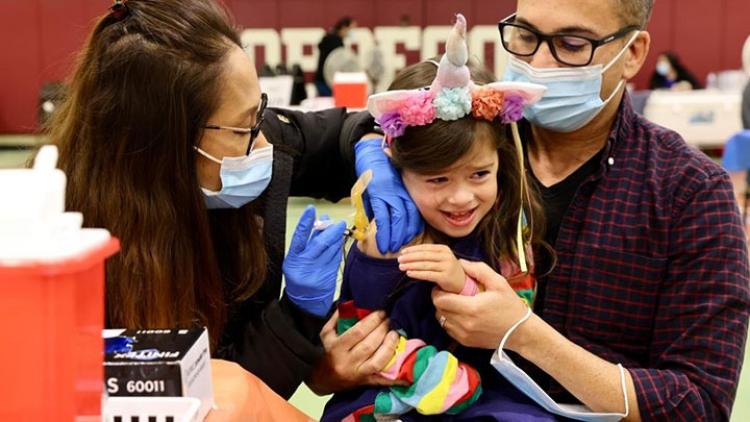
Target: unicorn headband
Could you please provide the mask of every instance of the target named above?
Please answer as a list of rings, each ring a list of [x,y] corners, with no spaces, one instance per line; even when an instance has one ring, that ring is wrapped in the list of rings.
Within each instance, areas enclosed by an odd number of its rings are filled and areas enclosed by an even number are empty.
[[[408,127],[429,125],[437,119],[448,121],[454,121],[470,115],[474,118],[511,125],[521,172],[521,210],[519,211],[516,244],[517,253],[521,270],[528,272],[522,235],[524,223],[523,203],[528,203],[528,189],[526,185],[523,152],[517,125],[523,115],[524,107],[539,101],[547,88],[538,84],[518,82],[497,82],[484,85],[476,85],[471,79],[467,64],[469,55],[466,40],[467,21],[462,14],[457,14],[455,23],[446,42],[446,51],[439,63],[436,77],[428,89],[396,90],[373,95],[368,98],[368,110],[384,133],[388,145],[396,138],[403,136]]]
[[[428,89],[396,90],[373,95],[368,98],[368,110],[388,138],[396,138],[403,135],[407,127],[428,125],[436,119],[447,121],[457,120],[470,114],[475,118],[480,118],[490,121],[497,119],[503,123],[514,123],[521,119],[524,107],[539,100],[546,89],[543,85],[515,82],[497,82],[484,85],[476,85],[471,79],[467,64],[469,55],[466,40],[467,23],[464,15],[456,14],[456,22],[449,35],[446,45],[446,52],[438,65],[437,75]]]

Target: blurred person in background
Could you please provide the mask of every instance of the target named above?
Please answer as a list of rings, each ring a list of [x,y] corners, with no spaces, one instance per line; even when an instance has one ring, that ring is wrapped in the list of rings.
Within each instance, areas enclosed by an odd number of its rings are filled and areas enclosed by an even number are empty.
[[[370,89],[372,93],[377,92],[378,86],[385,73],[385,64],[383,52],[377,40],[375,40],[373,47],[367,54],[366,59],[367,64],[365,68],[365,72],[370,82]]]
[[[333,50],[344,46],[344,40],[346,40],[352,35],[351,30],[357,26],[357,22],[348,16],[344,16],[334,26],[321,40],[318,45],[319,53],[318,63],[315,76],[315,85],[319,96],[331,96],[332,92],[331,88],[327,83],[324,76],[324,69],[325,61]]]
[[[672,52],[664,52],[658,56],[656,67],[652,75],[650,85],[650,89],[654,90],[661,89],[666,89],[678,91],[685,91],[703,88],[693,75],[682,63],[676,53]]]

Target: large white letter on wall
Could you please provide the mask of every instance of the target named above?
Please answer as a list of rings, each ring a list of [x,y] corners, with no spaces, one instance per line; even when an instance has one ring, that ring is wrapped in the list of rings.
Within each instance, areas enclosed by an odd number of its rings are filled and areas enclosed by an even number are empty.
[[[407,50],[419,50],[421,41],[421,29],[416,26],[410,26],[408,27],[376,27],[374,35],[383,53],[385,60],[385,72],[380,86],[388,86],[392,80],[397,69],[402,69],[407,65],[405,56],[396,52],[396,45],[403,44]]]
[[[284,28],[281,32],[281,39],[286,48],[286,57],[285,64],[290,68],[295,64],[299,64],[304,72],[315,72],[319,55],[318,44],[326,32],[321,28]],[[304,46],[312,46],[311,54],[304,54]]]
[[[278,33],[275,29],[245,29],[241,34],[241,42],[244,49],[251,59],[257,66],[262,63],[257,61],[255,55],[255,47],[260,46],[264,48],[265,55],[263,62],[268,64],[273,67],[282,62],[281,57],[281,45]]]

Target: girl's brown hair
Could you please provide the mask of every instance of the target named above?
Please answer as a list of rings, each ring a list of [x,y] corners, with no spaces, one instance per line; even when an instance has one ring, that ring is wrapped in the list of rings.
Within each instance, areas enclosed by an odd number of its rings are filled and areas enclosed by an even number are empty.
[[[501,258],[517,259],[516,237],[519,211],[521,207],[521,188],[528,192],[528,184],[521,175],[517,152],[509,133],[508,127],[499,123],[467,116],[455,121],[435,120],[431,125],[408,127],[402,137],[394,139],[391,145],[391,159],[395,167],[423,174],[432,174],[440,172],[456,162],[470,150],[478,136],[484,134],[495,142],[499,160],[499,167],[497,176],[498,196],[493,209],[484,217],[479,226],[479,233],[484,243],[485,252],[492,258],[490,264],[498,272]],[[413,65],[403,70],[390,85],[389,90],[412,89],[430,86],[437,73],[437,65],[428,61]],[[531,241],[533,247],[543,245],[543,215],[540,204],[533,192],[527,195],[528,200],[524,202],[524,211],[531,223],[524,235],[526,241]],[[495,82],[494,75],[473,59],[468,64],[472,80],[479,85]],[[445,242],[445,236],[428,227],[430,237]]]
[[[124,16],[107,15],[98,21],[80,54],[77,67],[69,84],[69,96],[50,124],[49,133],[60,152],[59,164],[68,176],[67,201],[69,208],[83,213],[87,226],[105,227],[121,240],[121,252],[107,262],[107,318],[109,326],[133,328],[206,325],[215,347],[226,323],[229,304],[247,299],[260,287],[265,277],[266,258],[257,217],[252,205],[236,210],[206,211],[197,176],[193,146],[199,141],[206,121],[218,105],[219,85],[228,51],[241,43],[224,9],[211,0],[128,0]]]

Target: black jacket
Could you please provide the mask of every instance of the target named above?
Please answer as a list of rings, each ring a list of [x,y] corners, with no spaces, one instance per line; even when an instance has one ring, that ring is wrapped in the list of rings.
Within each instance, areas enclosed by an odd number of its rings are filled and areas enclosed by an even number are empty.
[[[284,256],[287,201],[290,195],[320,198],[337,201],[348,195],[355,178],[353,159],[353,144],[372,129],[373,122],[367,113],[347,114],[344,109],[334,109],[311,113],[303,113],[284,110],[268,109],[262,128],[263,133],[274,146],[273,179],[258,201],[262,201],[264,241],[269,261],[266,282],[253,297],[231,310],[226,328],[214,357],[235,361],[262,380],[284,398],[290,397],[302,381],[306,379],[323,352],[318,334],[326,320],[306,313],[298,308],[285,297],[279,298],[281,291],[282,264]]]

